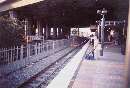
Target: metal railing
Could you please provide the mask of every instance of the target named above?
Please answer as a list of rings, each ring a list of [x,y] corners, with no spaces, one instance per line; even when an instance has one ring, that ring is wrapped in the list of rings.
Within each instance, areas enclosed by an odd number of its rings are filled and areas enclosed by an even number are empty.
[[[71,45],[71,39],[61,39],[63,40],[48,41],[50,42],[43,43],[27,44],[26,46],[24,45],[19,46],[15,47],[12,47],[9,49],[6,48],[0,49],[0,64],[6,64],[10,63],[23,59],[29,58],[33,56],[40,55],[38,54],[43,53],[45,58],[47,56],[48,56],[58,51],[68,47]]]

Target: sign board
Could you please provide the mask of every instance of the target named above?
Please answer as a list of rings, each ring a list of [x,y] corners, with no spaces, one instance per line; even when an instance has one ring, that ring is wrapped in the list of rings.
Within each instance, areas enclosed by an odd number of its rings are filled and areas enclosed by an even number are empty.
[[[77,34],[77,32],[75,28],[72,32],[72,34]]]

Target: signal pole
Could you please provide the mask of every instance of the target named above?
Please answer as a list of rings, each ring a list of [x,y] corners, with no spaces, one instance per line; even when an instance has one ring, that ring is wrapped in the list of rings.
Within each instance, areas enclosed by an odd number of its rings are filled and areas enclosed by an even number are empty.
[[[107,9],[106,11],[104,7],[103,10],[97,10],[97,13],[101,15],[102,15],[101,24],[100,22],[101,26],[101,45],[100,56],[103,56],[103,52],[104,44],[104,34],[105,22],[105,14],[107,14]]]

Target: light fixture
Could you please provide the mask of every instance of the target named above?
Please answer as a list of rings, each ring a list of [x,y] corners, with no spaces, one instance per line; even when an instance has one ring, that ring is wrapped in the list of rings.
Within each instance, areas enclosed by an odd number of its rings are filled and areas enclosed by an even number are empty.
[[[0,0],[0,3],[2,3],[6,1],[7,0]]]

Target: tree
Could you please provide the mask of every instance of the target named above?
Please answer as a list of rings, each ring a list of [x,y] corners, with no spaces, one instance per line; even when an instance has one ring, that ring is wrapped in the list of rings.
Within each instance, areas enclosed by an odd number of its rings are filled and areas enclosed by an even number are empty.
[[[8,48],[6,47],[18,46],[24,43],[24,24],[20,21],[18,19],[14,19],[14,20],[9,17],[9,15],[3,15],[5,16],[1,16],[0,19],[0,48],[4,47]]]

